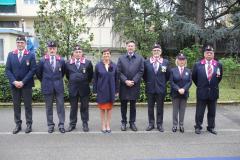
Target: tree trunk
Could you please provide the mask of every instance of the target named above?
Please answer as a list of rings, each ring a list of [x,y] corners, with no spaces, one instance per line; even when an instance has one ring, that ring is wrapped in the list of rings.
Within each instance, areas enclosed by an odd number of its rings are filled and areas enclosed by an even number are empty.
[[[205,3],[205,0],[196,0],[196,24],[202,29],[203,29],[205,25],[204,20]],[[200,37],[198,36],[195,37],[195,42],[198,43],[200,43]]]

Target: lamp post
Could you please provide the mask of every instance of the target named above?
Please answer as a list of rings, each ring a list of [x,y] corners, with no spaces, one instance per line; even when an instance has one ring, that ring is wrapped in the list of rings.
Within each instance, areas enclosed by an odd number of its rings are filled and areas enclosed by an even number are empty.
[[[22,27],[22,31],[24,34],[24,19],[22,17],[21,21]]]

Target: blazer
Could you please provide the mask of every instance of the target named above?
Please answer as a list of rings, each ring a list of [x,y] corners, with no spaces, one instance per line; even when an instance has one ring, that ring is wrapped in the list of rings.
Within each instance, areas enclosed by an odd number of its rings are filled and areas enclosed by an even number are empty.
[[[150,59],[146,59],[144,63],[144,73],[143,78],[145,82],[145,92],[148,94],[161,94],[165,96],[166,92],[166,84],[169,79],[170,71],[169,66],[169,62],[167,59],[163,59],[163,61],[159,66],[157,73],[154,72],[153,64],[150,61]]]
[[[77,68],[74,60],[69,60],[66,64],[66,76],[68,80],[69,97],[70,96],[77,96],[78,93],[81,96],[89,96],[90,92],[90,88],[89,83],[91,83],[93,76],[93,66],[90,60],[84,59],[81,61],[80,62],[80,66],[78,70]]]
[[[65,62],[63,58],[58,55],[56,55],[56,64],[55,69],[53,72],[50,62],[50,57],[49,55],[45,55],[45,56],[41,58],[38,64],[37,70],[37,74],[36,74],[38,78],[41,82],[41,88],[42,94],[54,94],[54,91],[58,93],[64,93],[64,86],[63,79],[65,71]]]
[[[209,82],[208,80],[205,68],[205,63],[206,65],[205,59],[202,59],[194,65],[192,73],[192,79],[195,84],[197,88],[197,99],[200,100],[204,100],[208,99],[211,100],[215,100],[219,98],[219,84],[222,78],[223,70],[222,71],[222,66],[218,61],[214,60],[212,60],[213,70],[213,72],[211,80]]]
[[[191,70],[185,67],[184,68],[182,75],[181,75],[178,67],[175,67],[171,69],[170,73],[170,77],[171,93],[172,98],[185,98],[189,97],[189,89],[192,83],[192,77]],[[181,88],[182,88],[186,91],[185,92],[183,95],[179,94],[178,90]]]
[[[11,88],[15,88],[15,86],[13,84],[14,81],[22,81],[24,85],[23,87],[26,88],[30,88],[34,87],[34,81],[33,77],[35,73],[36,69],[36,64],[35,55],[31,53],[25,49],[23,52],[23,56],[21,62],[19,62],[18,57],[18,50],[16,49],[15,51],[9,52],[6,64],[6,67],[5,72],[7,77],[8,77]]]
[[[144,60],[142,56],[136,53],[135,52],[131,58],[127,53],[123,55],[122,55],[119,57],[117,65],[119,77],[120,77],[120,81],[119,98],[122,100],[135,100],[139,98],[140,92],[140,84],[141,80],[144,70]],[[133,80],[134,82],[134,86],[130,87],[125,84],[126,79],[127,80]]]
[[[95,67],[94,79],[93,92],[96,93],[97,93],[97,102],[100,103],[106,103],[111,102],[112,104],[115,100],[115,94],[118,93],[119,87],[118,79],[117,66],[115,63],[111,62],[107,71],[103,62],[102,61],[98,63],[97,63]]]

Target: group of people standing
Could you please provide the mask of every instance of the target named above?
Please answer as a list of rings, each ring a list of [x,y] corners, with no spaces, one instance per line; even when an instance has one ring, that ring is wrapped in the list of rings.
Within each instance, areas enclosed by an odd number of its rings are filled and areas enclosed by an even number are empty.
[[[215,130],[215,122],[216,104],[219,93],[218,85],[222,77],[222,67],[220,63],[214,59],[214,52],[212,46],[207,46],[204,50],[204,58],[195,64],[192,71],[187,66],[187,58],[183,53],[179,53],[176,58],[176,67],[170,68],[169,61],[163,58],[161,46],[156,44],[152,49],[152,54],[150,58],[146,60],[140,55],[135,52],[135,41],[130,41],[126,43],[126,47],[127,53],[119,57],[117,64],[111,61],[111,49],[104,49],[102,52],[102,60],[95,65],[95,71],[90,60],[86,59],[80,46],[76,45],[73,49],[72,55],[69,61],[65,62],[63,58],[57,54],[57,44],[53,41],[47,42],[47,52],[40,60],[38,64],[36,64],[35,56],[26,49],[26,40],[24,36],[19,36],[16,41],[17,49],[9,53],[6,65],[6,74],[9,79],[13,99],[15,127],[13,131],[13,135],[22,130],[21,109],[21,102],[23,98],[25,108],[26,122],[27,126],[25,130],[26,134],[32,132],[32,88],[34,85],[33,77],[35,73],[41,82],[41,90],[45,100],[48,131],[50,133],[54,132],[55,123],[53,121],[53,103],[55,97],[57,113],[59,119],[58,128],[61,133],[70,132],[76,128],[78,109],[80,100],[80,112],[82,123],[82,128],[84,132],[88,132],[90,84],[93,78],[93,92],[96,96],[101,118],[101,131],[104,133],[111,133],[110,121],[111,123],[112,108],[116,96],[119,96],[121,107],[121,131],[127,131],[127,107],[130,102],[130,107],[129,128],[133,131],[137,131],[136,120],[136,102],[140,94],[140,85],[142,78],[144,81],[148,107],[148,125],[145,131],[150,131],[154,129],[155,125],[160,132],[164,132],[163,121],[164,105],[164,101],[166,93],[166,83],[170,80],[173,108],[173,124],[172,131],[176,132],[179,128],[180,132],[184,133],[184,116],[189,94],[189,89],[193,81],[197,87],[197,100],[195,120],[195,134],[201,134],[204,112],[207,105],[208,111],[208,124],[207,129],[210,133],[217,134]],[[68,86],[70,105],[69,127],[65,130],[64,124],[65,120],[64,95],[64,74],[68,81]],[[154,107],[156,103],[156,121],[154,114]]]

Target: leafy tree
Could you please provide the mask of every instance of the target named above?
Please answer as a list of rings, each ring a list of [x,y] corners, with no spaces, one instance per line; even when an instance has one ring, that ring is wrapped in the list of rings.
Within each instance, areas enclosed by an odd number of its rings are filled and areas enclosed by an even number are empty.
[[[165,6],[170,5],[171,0],[160,1],[162,0],[126,0],[122,1],[118,0],[97,0],[95,7],[90,8],[88,14],[100,18],[99,25],[104,24],[106,20],[113,20],[113,31],[120,34],[122,41],[129,40],[135,40],[140,53],[146,57],[146,56],[152,52],[149,52],[154,43],[162,43],[162,32],[164,25],[170,17],[170,9]]]
[[[177,1],[173,1],[176,12],[173,15],[166,32],[172,34],[171,38],[178,39],[180,43],[178,47],[181,48],[191,45],[197,42],[201,44],[207,43],[211,43],[222,49],[220,50],[225,50],[231,53],[240,53],[239,47],[237,47],[240,42],[239,40],[240,26],[239,20],[240,8],[240,1],[238,0],[184,0],[179,0]],[[174,32],[168,32],[172,30]],[[220,45],[219,42],[223,42]],[[223,45],[228,47],[222,47]]]
[[[40,0],[39,3],[39,8],[38,15],[34,23],[35,32],[40,42],[40,48],[37,54],[43,54],[46,47],[46,42],[50,40],[54,40],[58,42],[58,46],[59,46],[58,50],[59,54],[64,55],[62,56],[67,56],[71,54],[72,48],[74,45],[79,44],[85,49],[90,49],[90,42],[93,38],[93,35],[89,33],[89,29],[84,21],[84,17],[85,13],[87,0],[48,0],[50,1]]]

